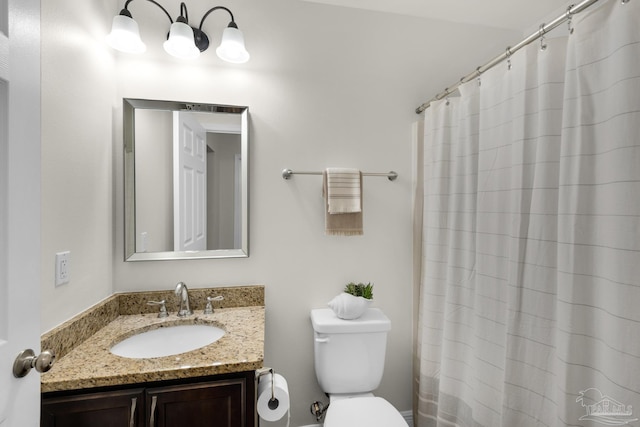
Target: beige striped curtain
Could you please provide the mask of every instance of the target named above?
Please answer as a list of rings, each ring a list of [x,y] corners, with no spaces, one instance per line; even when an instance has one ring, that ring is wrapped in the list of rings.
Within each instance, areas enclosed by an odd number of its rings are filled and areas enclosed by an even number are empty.
[[[598,7],[573,18],[574,32],[567,38],[549,39],[544,50],[534,43],[483,75],[480,82],[463,84],[460,97],[433,103],[425,114],[422,266],[416,352],[416,404],[414,418],[416,426],[478,426],[489,427],[639,425],[640,411],[640,0],[608,0]]]

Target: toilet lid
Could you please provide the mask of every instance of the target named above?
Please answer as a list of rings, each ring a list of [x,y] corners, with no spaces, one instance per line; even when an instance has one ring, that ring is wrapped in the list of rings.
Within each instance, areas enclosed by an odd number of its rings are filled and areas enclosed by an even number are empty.
[[[407,423],[402,416],[389,402],[382,398],[378,397],[357,397],[338,400],[331,402],[325,418],[324,427],[352,427],[356,426],[377,427],[407,427]]]

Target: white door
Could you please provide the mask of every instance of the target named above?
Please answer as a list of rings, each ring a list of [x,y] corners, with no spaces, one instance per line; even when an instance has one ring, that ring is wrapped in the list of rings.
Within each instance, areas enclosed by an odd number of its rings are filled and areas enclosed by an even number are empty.
[[[206,184],[207,169],[206,142],[206,132],[191,114],[183,112],[174,112],[174,217],[174,246],[176,251],[206,250],[207,245]]]
[[[34,371],[20,379],[14,377],[12,371],[14,360],[20,351],[30,348],[38,354],[40,350],[40,299],[40,45],[40,0],[0,0],[0,427],[34,427],[39,425],[40,407],[40,376]]]

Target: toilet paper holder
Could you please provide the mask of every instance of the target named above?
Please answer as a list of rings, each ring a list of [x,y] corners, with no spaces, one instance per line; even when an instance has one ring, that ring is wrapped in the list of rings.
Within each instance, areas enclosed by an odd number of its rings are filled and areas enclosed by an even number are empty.
[[[279,401],[275,396],[275,371],[273,368],[265,367],[256,370],[256,382],[259,382],[260,377],[269,373],[271,373],[272,377],[271,384],[271,397],[268,403],[268,407],[272,410],[276,409],[279,405]]]

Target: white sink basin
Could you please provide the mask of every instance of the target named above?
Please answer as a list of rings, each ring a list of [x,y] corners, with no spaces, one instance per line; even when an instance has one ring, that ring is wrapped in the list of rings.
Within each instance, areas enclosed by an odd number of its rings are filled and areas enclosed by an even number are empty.
[[[209,325],[175,325],[151,330],[134,335],[112,346],[110,350],[113,354],[123,357],[130,358],[154,358],[174,355],[198,349],[214,342],[218,340],[224,336],[225,331],[217,327]]]

